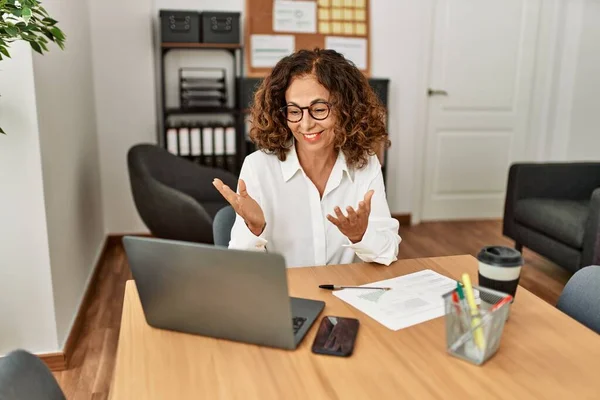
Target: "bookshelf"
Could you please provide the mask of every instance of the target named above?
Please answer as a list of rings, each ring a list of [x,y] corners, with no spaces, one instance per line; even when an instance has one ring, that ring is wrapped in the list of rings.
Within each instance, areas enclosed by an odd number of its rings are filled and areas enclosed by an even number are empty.
[[[239,106],[236,86],[239,78],[243,76],[243,46],[239,44],[211,43],[163,42],[160,46],[160,91],[161,101],[159,142],[172,153],[200,164],[225,169],[237,175],[241,167],[245,154],[246,145],[244,131],[245,130],[243,113]],[[178,80],[178,93],[180,101],[178,107],[167,106],[166,68],[165,61],[167,55],[174,50],[201,52],[205,50],[213,50],[224,51],[232,56],[233,86],[232,93],[227,93],[227,78],[212,79],[216,82],[222,82],[225,100],[225,104],[197,105],[184,106],[182,99],[183,87],[181,75]],[[221,116],[230,116],[231,124],[214,125],[213,130],[205,129],[210,127],[195,123],[205,117],[214,115]],[[180,121],[184,117],[195,122],[188,124]],[[230,95],[233,100],[233,105],[227,103]],[[173,129],[177,129],[177,134],[173,136]],[[234,129],[234,135],[230,135],[230,129]],[[200,70],[204,68],[186,68],[190,70],[195,69]],[[189,90],[194,91],[201,88],[196,87]],[[204,135],[213,135],[210,139]],[[231,143],[233,136],[235,143]]]

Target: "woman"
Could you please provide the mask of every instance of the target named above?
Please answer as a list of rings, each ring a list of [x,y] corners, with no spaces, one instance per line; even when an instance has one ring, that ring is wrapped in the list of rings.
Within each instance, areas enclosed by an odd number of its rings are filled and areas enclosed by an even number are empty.
[[[381,167],[376,154],[389,144],[384,122],[385,112],[363,74],[340,54],[332,50],[302,50],[280,60],[256,92],[251,111],[252,128],[249,135],[259,150],[246,157],[241,170],[237,193],[217,179],[212,183],[235,209],[237,214],[228,248],[261,250],[283,254],[289,267],[352,263],[357,255],[363,261],[388,265],[396,260],[400,241],[397,221],[391,217],[386,198]]]

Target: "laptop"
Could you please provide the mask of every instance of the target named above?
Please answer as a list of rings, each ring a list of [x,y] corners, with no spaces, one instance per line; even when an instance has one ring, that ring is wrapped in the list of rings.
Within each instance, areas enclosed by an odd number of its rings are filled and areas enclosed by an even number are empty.
[[[324,307],[325,302],[289,297],[285,259],[278,254],[230,249],[203,244],[153,238],[125,236],[123,242],[133,277],[135,281],[147,323],[157,328],[285,349],[296,349]]]

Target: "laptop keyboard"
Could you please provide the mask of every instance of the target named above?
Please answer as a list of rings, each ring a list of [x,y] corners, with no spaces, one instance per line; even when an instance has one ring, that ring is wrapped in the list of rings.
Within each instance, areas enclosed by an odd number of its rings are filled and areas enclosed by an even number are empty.
[[[303,326],[304,322],[308,319],[301,317],[293,317],[293,326],[294,334],[296,334],[300,329]]]

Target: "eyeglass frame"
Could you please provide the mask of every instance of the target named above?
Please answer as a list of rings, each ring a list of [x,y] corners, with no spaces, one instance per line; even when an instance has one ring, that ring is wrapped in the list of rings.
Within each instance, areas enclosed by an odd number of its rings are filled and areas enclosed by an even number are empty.
[[[326,101],[322,100],[318,100],[308,106],[302,107],[295,104],[287,104],[278,110],[283,113],[285,118],[288,122],[295,123],[302,121],[304,114],[304,110],[307,110],[312,119],[319,121],[322,121],[328,118],[331,113],[332,104]],[[328,110],[327,115],[323,118],[318,118],[314,117],[312,113],[310,108],[317,104],[323,104],[327,106]],[[287,117],[286,112],[285,114],[284,110],[291,106],[300,109],[302,113],[300,119],[296,121],[290,121]]]

